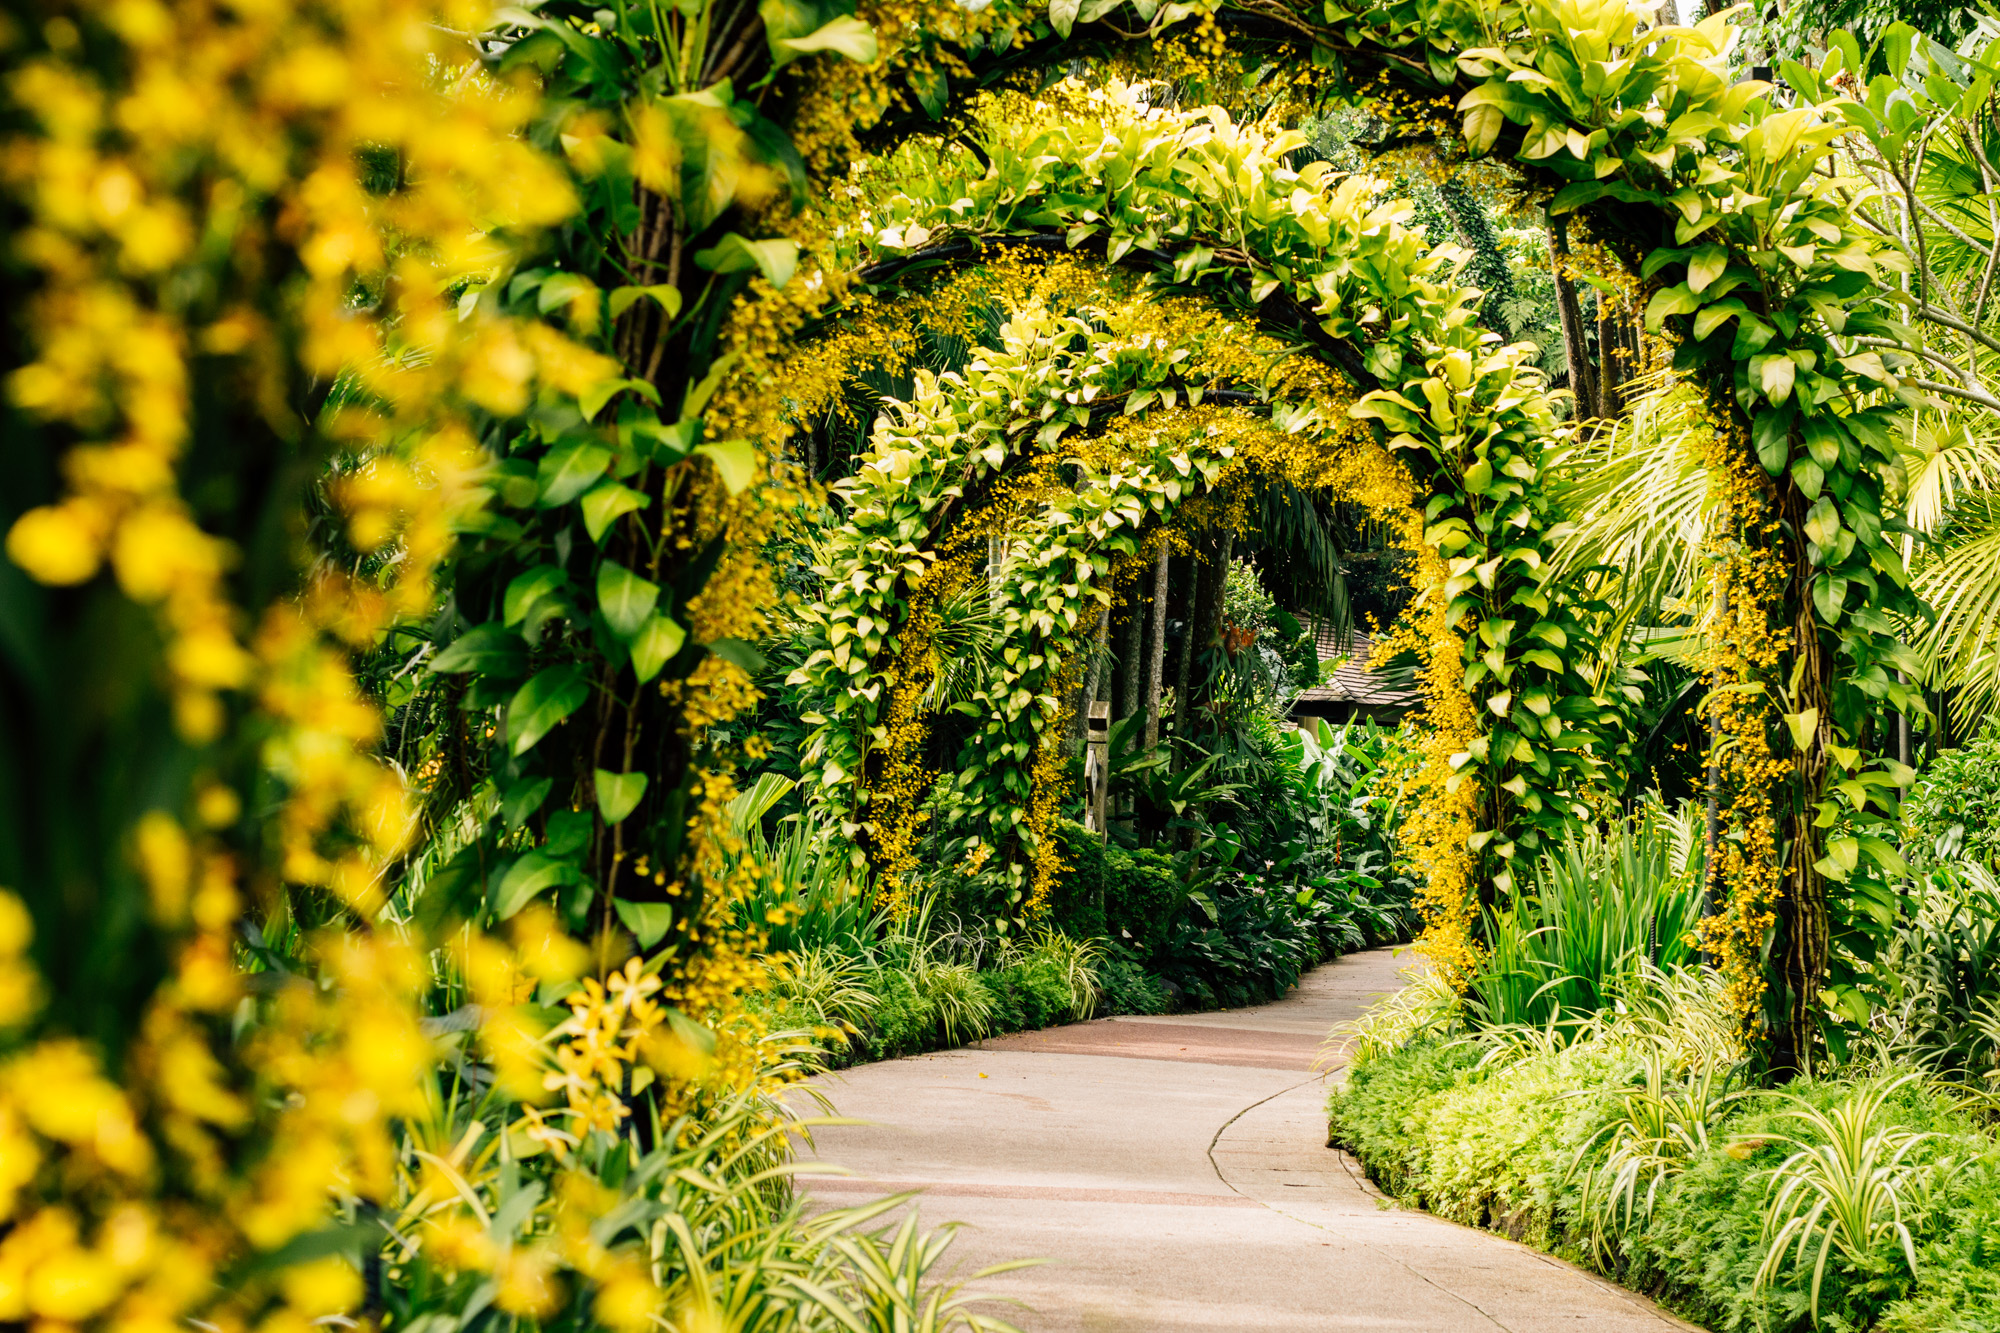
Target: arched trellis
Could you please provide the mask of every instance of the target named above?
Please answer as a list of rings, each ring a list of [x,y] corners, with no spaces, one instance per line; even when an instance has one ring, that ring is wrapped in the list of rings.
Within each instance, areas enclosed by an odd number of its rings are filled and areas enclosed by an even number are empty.
[[[1577,230],[1607,245],[1650,290],[1649,322],[1679,343],[1678,368],[1712,389],[1723,440],[1712,463],[1730,523],[1714,545],[1731,609],[1710,627],[1720,669],[1740,686],[1722,709],[1728,836],[1718,846],[1728,898],[1707,939],[1733,973],[1746,1017],[1761,1005],[1771,1067],[1796,1071],[1810,1059],[1827,962],[1827,885],[1883,865],[1888,845],[1867,835],[1893,813],[1895,787],[1910,775],[1866,754],[1870,713],[1922,709],[1892,672],[1909,664],[1896,631],[1920,612],[1881,528],[1886,413],[1916,382],[1900,381],[1894,286],[1873,279],[1905,261],[1893,239],[1871,235],[1826,157],[1845,120],[1870,114],[1826,81],[1853,57],[1832,54],[1821,71],[1786,71],[1792,93],[1731,79],[1727,14],[1691,27],[1656,26],[1654,5],[1580,0],[1218,3],[1162,6],[1143,0],[1079,11],[1065,0],[997,0],[973,12],[950,0],[863,1],[855,17],[881,40],[830,43],[866,65],[800,59],[795,23],[766,34],[785,95],[776,126],[741,104],[731,114],[777,173],[799,160],[761,147],[788,130],[810,171],[842,166],[859,133],[873,148],[959,124],[974,95],[1076,61],[1159,47],[1190,28],[1188,68],[1239,61],[1280,73],[1302,105],[1338,97],[1382,110],[1400,142],[1430,142],[1507,162]],[[655,183],[635,257],[648,281],[675,284],[674,299],[631,305],[616,332],[631,372],[654,380],[671,427],[762,440],[773,460],[782,437],[789,337],[844,296],[853,258],[814,221],[787,223],[780,209],[734,214],[717,172],[698,169]],[[566,32],[576,69],[616,69],[645,38],[620,30]],[[733,34],[730,49],[694,55],[744,88],[762,52]],[[663,112],[649,91],[629,101],[628,147]],[[1481,854],[1518,820],[1502,798]],[[663,787],[640,818],[666,818],[672,793]],[[1203,271],[1188,244],[1162,246]],[[730,107],[729,82],[702,98]],[[831,200],[834,189],[807,179],[811,197]],[[721,235],[734,225],[766,240]],[[934,258],[928,238],[910,258]],[[1889,52],[1894,77],[1908,60]]]
[[[1430,599],[1431,695],[1440,726],[1430,781],[1441,792],[1430,866],[1434,943],[1451,964],[1461,963],[1471,883],[1486,875],[1505,886],[1510,858],[1532,850],[1596,779],[1611,706],[1590,692],[1583,625],[1547,584],[1539,549],[1549,516],[1539,490],[1539,447],[1553,425],[1543,389],[1516,351],[1499,348],[1472,321],[1472,292],[1450,280],[1447,261],[1353,179],[1336,179],[1319,163],[1294,171],[1284,159],[1300,140],[1235,125],[1218,112],[1164,113],[1122,89],[1097,101],[1088,120],[1048,108],[1012,123],[986,143],[984,176],[936,174],[897,195],[888,227],[873,221],[878,250],[909,251],[929,262],[972,254],[978,242],[1061,236],[1066,245],[1102,244],[1105,260],[1132,262],[1158,291],[1191,291],[1211,307],[1285,326],[1366,390],[1358,401],[1262,394],[1285,434],[1323,441],[1361,421],[1379,421],[1384,444],[1404,452],[1425,501],[1421,540],[1441,555]],[[919,518],[960,498],[948,478],[1002,467],[1012,438],[1053,446],[1066,428],[1089,423],[1085,392],[1124,392],[1171,384],[1220,385],[1181,366],[1202,339],[1193,334],[1098,343],[1090,369],[1022,393],[1027,377],[989,385],[998,363],[986,356],[966,378],[924,381],[910,408],[881,422],[871,454],[848,489],[851,507],[822,615],[824,637],[797,678],[848,719],[830,718],[814,737],[823,788],[865,773],[865,748],[881,724],[903,593],[897,572],[920,573]],[[1029,763],[1040,714],[1036,691],[1014,682],[988,749]],[[893,260],[863,272],[881,282],[899,271]]]

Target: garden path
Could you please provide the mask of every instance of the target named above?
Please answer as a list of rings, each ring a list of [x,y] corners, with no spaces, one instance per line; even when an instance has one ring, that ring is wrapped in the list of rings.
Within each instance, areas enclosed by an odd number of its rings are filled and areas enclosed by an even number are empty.
[[[925,1223],[966,1222],[951,1253],[965,1271],[1015,1257],[1047,1256],[1051,1263],[977,1283],[1026,1307],[991,1311],[1034,1333],[1151,1333],[1209,1331],[1405,1330],[1414,1333],[1662,1332],[1693,1327],[1592,1275],[1500,1237],[1385,1204],[1347,1153],[1325,1148],[1325,1094],[1346,1063],[1336,1051],[1319,1071],[1313,1065],[1328,1031],[1395,987],[1410,958],[1375,949],[1315,969],[1286,1000],[1248,1010],[1155,1018],[1123,1017],[989,1040],[980,1046],[873,1064],[817,1080],[842,1114],[868,1123],[819,1130],[817,1153],[855,1174],[803,1182],[817,1201],[847,1204],[886,1190],[920,1190]]]

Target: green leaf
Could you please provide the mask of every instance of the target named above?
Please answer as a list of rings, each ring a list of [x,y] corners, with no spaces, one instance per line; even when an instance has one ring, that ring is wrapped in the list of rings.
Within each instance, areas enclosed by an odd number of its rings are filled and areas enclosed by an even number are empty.
[[[575,868],[567,862],[552,858],[539,851],[529,851],[513,862],[502,875],[493,890],[491,904],[494,920],[507,920],[518,913],[543,891],[563,884],[576,882],[579,877]]]
[[[1081,8],[1082,0],[1051,0],[1048,12],[1050,25],[1059,36],[1066,38],[1070,36]]]
[[[677,317],[682,307],[683,296],[676,287],[668,284],[655,284],[642,286],[622,286],[612,289],[609,296],[609,313],[614,320],[620,317],[640,299],[651,299],[662,307],[669,321]]]
[[[1666,317],[1691,313],[1701,305],[1700,300],[1690,289],[1687,284],[1683,283],[1656,292],[1649,302],[1644,317],[1645,328],[1649,331],[1657,333]]]
[[[709,459],[713,463],[727,490],[732,496],[741,493],[751,482],[755,476],[757,457],[755,446],[750,440],[740,438],[697,445],[694,452]]]
[[[601,542],[604,534],[619,516],[647,507],[650,503],[650,497],[634,489],[607,478],[583,496],[580,507],[584,516],[586,530],[594,542]]]
[[[641,800],[648,785],[648,776],[645,772],[613,773],[603,769],[595,769],[593,774],[595,791],[599,813],[606,825],[614,825],[625,819]]]
[[[546,820],[543,850],[552,857],[571,858],[588,846],[594,830],[593,816],[585,811],[563,809],[551,813]]]
[[[787,237],[753,241],[732,232],[725,235],[716,246],[695,252],[695,261],[701,268],[718,273],[729,273],[756,269],[774,287],[782,288],[789,282],[796,269],[797,243]]]
[[[459,637],[432,658],[429,667],[431,671],[445,674],[473,672],[502,677],[518,675],[527,666],[527,645],[518,634],[498,623],[488,623],[476,627]]]
[[[1695,317],[1693,328],[1696,341],[1705,340],[1718,327],[1729,319],[1747,313],[1747,308],[1741,300],[1731,297],[1719,301],[1700,310]]]
[[[600,609],[606,621],[620,638],[631,640],[638,634],[654,611],[660,592],[660,585],[643,578],[614,561],[606,560],[599,568],[596,590]]]
[[[876,33],[868,24],[849,14],[834,18],[806,36],[778,39],[772,43],[778,64],[782,65],[799,56],[821,52],[833,52],[861,65],[871,65],[878,59],[879,49]]]
[[[579,662],[547,668],[538,673],[518,690],[508,705],[507,724],[513,755],[523,754],[585,701],[589,693],[586,667]]]
[[[558,272],[546,278],[540,286],[537,295],[537,308],[540,313],[546,314],[579,300],[594,299],[599,289],[589,278],[574,273]]]
[[[1803,431],[1806,448],[1813,459],[1824,470],[1832,469],[1840,461],[1842,437],[1839,425],[1822,415],[1808,420]]]
[[[1909,877],[1912,873],[1911,868],[1893,845],[1878,837],[1870,835],[1859,835],[1856,839],[1861,847],[1884,872],[1895,877]]]
[[[1790,454],[1791,441],[1790,434],[1793,413],[1789,410],[1768,410],[1755,415],[1752,430],[1754,443],[1760,462],[1768,474],[1775,477],[1783,473]]]
[[[1819,498],[1824,478],[1823,470],[1808,457],[1802,457],[1791,463],[1790,476],[1804,498],[1812,500]]]
[[[743,639],[726,637],[718,639],[707,645],[711,653],[753,675],[765,669],[768,664],[766,658],[752,645]]]
[[[614,908],[622,924],[631,931],[641,948],[652,948],[667,934],[673,922],[673,910],[670,904],[655,902],[633,902],[622,899],[614,899]]]
[[[615,455],[611,449],[591,441],[577,441],[557,447],[542,458],[537,469],[541,506],[552,508],[567,504],[592,486],[605,472]]]
[[[1574,182],[1558,192],[1547,208],[1548,213],[1553,216],[1570,212],[1602,197],[1609,192],[1609,186],[1597,181]]]
[[[501,811],[506,825],[511,829],[520,827],[544,802],[552,789],[553,779],[545,777],[534,781],[521,782],[508,788],[501,801]]]
[[[686,638],[684,629],[670,617],[656,612],[631,640],[630,651],[632,663],[640,683],[650,681],[681,648]]]
[[[1908,23],[1900,20],[1887,26],[1878,38],[1891,75],[1900,81],[1910,61],[1918,30]]]
[[[1819,714],[1817,709],[1807,709],[1797,714],[1786,714],[1784,719],[1797,748],[1802,751],[1808,749],[1818,724]]]
[[[1710,242],[1697,248],[1689,261],[1687,287],[1696,294],[1702,292],[1722,274],[1729,262],[1728,252],[1722,245]]]
[[[1830,497],[1820,497],[1809,511],[1804,523],[1806,536],[1823,550],[1830,549],[1838,538],[1841,528],[1839,513]]]
[[[1759,386],[1768,399],[1775,404],[1781,404],[1789,397],[1794,384],[1797,367],[1795,362],[1788,355],[1774,354],[1752,359],[1753,372],[1758,376]]]
[[[510,582],[503,597],[503,623],[512,626],[528,619],[540,603],[547,601],[561,602],[567,589],[567,580],[562,570],[554,565],[540,565],[518,575]]]
[[[577,396],[579,409],[586,420],[594,419],[607,403],[620,392],[631,391],[649,400],[657,407],[660,402],[657,387],[650,382],[642,379],[610,378],[599,383]]]

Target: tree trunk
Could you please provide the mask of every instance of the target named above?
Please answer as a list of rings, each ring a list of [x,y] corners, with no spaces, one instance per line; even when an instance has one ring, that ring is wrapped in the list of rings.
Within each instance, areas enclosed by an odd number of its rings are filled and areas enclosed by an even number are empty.
[[[1720,807],[1722,774],[1719,746],[1721,741],[1720,725],[1721,691],[1724,684],[1723,674],[1719,666],[1711,675],[1712,696],[1707,711],[1709,738],[1704,864],[1703,869],[1703,917],[1717,915],[1725,889],[1722,885],[1720,861],[1721,817]],[[1714,600],[1714,612],[1718,634],[1728,613],[1727,591],[1718,572]]]
[[[1080,739],[1086,735],[1090,705],[1102,698],[1104,663],[1108,645],[1109,605],[1101,606],[1092,645],[1084,650],[1087,655],[1081,681],[1074,726],[1074,735]]]
[[[1563,333],[1571,389],[1575,397],[1577,418],[1581,420],[1600,415],[1600,399],[1594,367],[1587,346],[1585,322],[1573,280],[1563,270],[1569,255],[1566,218],[1558,217],[1550,220],[1552,264],[1558,312]]]
[[[1809,1074],[1819,1032],[1820,994],[1826,980],[1829,946],[1829,919],[1825,881],[1816,868],[1819,837],[1814,825],[1817,804],[1826,796],[1829,745],[1832,740],[1830,683],[1835,661],[1825,650],[1809,593],[1814,571],[1802,540],[1795,542],[1787,597],[1790,605],[1794,648],[1791,676],[1798,682],[1791,706],[1801,714],[1813,709],[1818,719],[1804,747],[1794,746],[1792,757],[1792,813],[1778,817],[1790,843],[1785,862],[1782,900],[1776,905],[1777,933],[1771,952],[1773,972],[1767,1014],[1773,1036],[1768,1074],[1775,1082]],[[1787,486],[1781,501],[1792,532],[1803,532],[1807,503],[1796,487]]]
[[[1218,557],[1210,572],[1210,586],[1204,635],[1206,644],[1219,644],[1222,640],[1226,614],[1226,581],[1233,553],[1233,534],[1224,534],[1220,542]]]
[[[1484,208],[1459,175],[1450,175],[1439,184],[1439,196],[1451,217],[1460,240],[1474,256],[1464,272],[1483,293],[1480,306],[1483,322],[1506,342],[1516,341],[1516,332],[1500,308],[1516,300],[1516,292],[1506,258],[1500,251]]]
[[[1124,628],[1124,641],[1121,645],[1119,719],[1136,716],[1143,706],[1141,691],[1145,617],[1145,582],[1142,576],[1133,579],[1127,597],[1127,622]]]
[[[1183,625],[1175,669],[1175,702],[1172,717],[1172,735],[1178,739],[1186,739],[1192,734],[1190,694],[1196,643],[1196,617],[1200,600],[1202,565],[1199,551],[1182,561],[1180,616]],[[1178,771],[1185,751],[1177,747],[1169,756],[1169,771]]]
[[[1152,606],[1151,634],[1145,698],[1145,747],[1149,753],[1157,747],[1160,739],[1161,709],[1168,602],[1169,546],[1163,539],[1154,570],[1151,602]]]
[[[1598,416],[1610,419],[1622,416],[1626,406],[1623,386],[1633,380],[1637,367],[1639,350],[1634,319],[1621,302],[1615,302],[1601,295],[1599,300],[1598,337],[1600,360],[1597,370]]]

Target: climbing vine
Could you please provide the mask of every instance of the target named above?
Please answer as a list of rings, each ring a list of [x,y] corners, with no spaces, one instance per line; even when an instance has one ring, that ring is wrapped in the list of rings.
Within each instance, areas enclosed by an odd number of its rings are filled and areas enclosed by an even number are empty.
[[[1434,595],[1448,624],[1472,621],[1453,691],[1472,691],[1497,723],[1492,735],[1465,734],[1441,788],[1475,780],[1477,824],[1437,866],[1437,882],[1457,881],[1453,904],[1483,876],[1505,888],[1513,855],[1536,848],[1541,829],[1559,827],[1599,770],[1589,742],[1609,714],[1560,654],[1583,629],[1544,583],[1534,536],[1550,522],[1533,456],[1550,422],[1543,391],[1517,351],[1483,346],[1460,289],[1431,278],[1447,260],[1370,199],[1363,181],[1283,165],[1296,141],[1236,126],[1219,112],[1165,114],[1118,84],[1094,97],[1092,120],[1009,118],[983,150],[991,167],[977,175],[930,171],[877,201],[850,246],[891,270],[900,256],[969,254],[967,238],[1060,230],[1066,248],[1102,244],[1106,263],[1142,256],[1155,289],[1207,291],[1211,309],[1286,310],[1318,340],[1322,382],[1275,383],[1248,365],[1226,380],[1211,345],[1214,320],[1163,326],[1142,345],[1156,360],[1140,382],[1117,378],[1126,345],[1098,337],[1099,372],[1078,376],[1058,354],[1054,379],[987,353],[960,377],[921,377],[913,401],[880,421],[870,453],[843,492],[851,503],[839,545],[850,566],[827,570],[826,638],[797,679],[818,684],[827,710],[853,710],[855,723],[815,734],[822,783],[865,803],[868,714],[886,683],[865,680],[898,626],[896,563],[913,576],[927,542],[970,484],[1009,462],[1008,434],[1044,449],[1092,425],[1090,403],[1125,395],[1124,415],[1151,414],[1225,385],[1249,384],[1270,417],[1263,434],[1302,453],[1288,473],[1303,481],[1338,456],[1333,444],[1364,420],[1381,421],[1388,446],[1414,452],[1424,472],[1468,491],[1430,504],[1422,539],[1450,553]],[[1009,823],[1025,819],[1033,741],[1056,702],[1036,689],[1060,668],[1084,579],[1025,580],[1037,608],[1012,611],[1019,625],[1060,616],[1058,642],[1024,649],[1035,668],[1008,672],[963,766],[965,784],[999,784],[973,801]],[[1146,507],[1165,519],[1186,484],[1168,472],[1151,480]],[[1065,530],[1096,542],[1102,535],[1065,515],[1036,529],[1037,541],[1059,552]],[[1434,915],[1439,933],[1462,937],[1467,914],[1455,905]],[[1442,864],[1469,851],[1486,859],[1484,874]],[[1156,297],[1102,323],[1167,309]],[[1094,332],[1080,321],[1062,337],[1090,341]],[[1008,426],[994,420],[1000,403],[1020,416]],[[1355,398],[1354,383],[1395,385]]]

